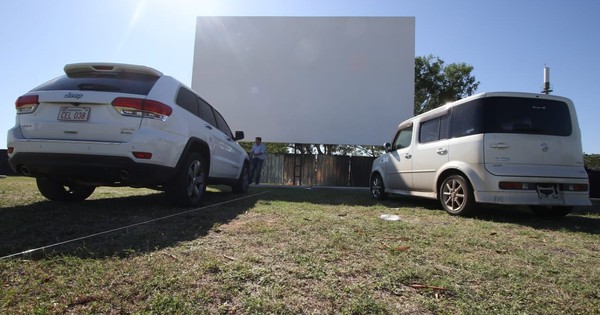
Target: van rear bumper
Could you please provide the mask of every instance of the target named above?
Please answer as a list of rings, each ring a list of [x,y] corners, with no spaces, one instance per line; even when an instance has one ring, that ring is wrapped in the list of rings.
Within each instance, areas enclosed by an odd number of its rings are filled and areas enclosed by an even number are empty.
[[[486,203],[510,205],[563,206],[588,206],[592,205],[588,192],[559,192],[559,193],[557,198],[539,198],[537,191],[475,191],[474,193],[476,201],[480,203]]]

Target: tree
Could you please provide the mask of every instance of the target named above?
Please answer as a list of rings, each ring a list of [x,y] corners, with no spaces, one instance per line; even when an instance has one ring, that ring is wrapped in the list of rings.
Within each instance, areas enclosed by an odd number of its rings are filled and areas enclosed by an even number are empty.
[[[276,154],[282,153],[280,154],[288,153],[288,149],[289,145],[284,143],[266,143],[265,141],[266,150],[267,148],[267,153]],[[239,142],[240,146],[245,150],[249,153],[251,149],[254,143],[255,142]]]
[[[454,63],[446,65],[443,60],[432,55],[428,55],[427,57],[415,57],[415,85],[414,114],[416,115],[438,107],[446,103],[457,100],[473,94],[477,89],[480,83],[471,74],[473,67],[465,63]]]
[[[584,154],[584,164],[587,169],[596,171],[600,171],[600,154]]]

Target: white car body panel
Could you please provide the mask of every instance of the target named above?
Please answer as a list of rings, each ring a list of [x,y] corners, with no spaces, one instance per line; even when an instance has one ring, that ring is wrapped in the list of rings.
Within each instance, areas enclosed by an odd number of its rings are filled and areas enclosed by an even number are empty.
[[[536,190],[508,190],[499,188],[500,182],[532,183],[531,185],[559,187],[563,185],[581,185],[589,187],[587,173],[583,166],[583,153],[581,147],[581,137],[574,105],[570,100],[562,97],[527,93],[497,92],[479,94],[441,107],[415,117],[401,123],[398,130],[412,125],[412,140],[409,147],[389,151],[373,161],[372,174],[379,174],[382,178],[386,193],[416,196],[437,199],[440,181],[450,172],[454,174],[463,174],[472,186],[475,202],[512,205],[573,206],[590,205],[589,191],[566,191],[559,189],[547,198]],[[479,133],[422,143],[418,140],[421,123],[451,112],[455,106],[490,97],[530,99],[563,102],[568,107],[572,132],[567,136],[515,133]]]

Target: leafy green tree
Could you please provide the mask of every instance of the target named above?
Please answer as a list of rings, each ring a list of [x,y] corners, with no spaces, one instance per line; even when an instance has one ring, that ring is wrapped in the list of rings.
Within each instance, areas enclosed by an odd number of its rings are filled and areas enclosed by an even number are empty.
[[[282,153],[288,153],[289,144],[281,143],[270,143],[264,142],[266,147],[267,153],[275,154]],[[240,146],[245,150],[249,153],[251,149],[254,142],[239,142]]]
[[[475,93],[480,83],[471,74],[473,67],[465,63],[454,63],[446,65],[443,60],[432,55],[415,57],[415,85],[414,114],[416,115],[438,107],[446,103],[460,99]]]
[[[600,154],[584,154],[584,164],[587,169],[596,171],[600,171]]]

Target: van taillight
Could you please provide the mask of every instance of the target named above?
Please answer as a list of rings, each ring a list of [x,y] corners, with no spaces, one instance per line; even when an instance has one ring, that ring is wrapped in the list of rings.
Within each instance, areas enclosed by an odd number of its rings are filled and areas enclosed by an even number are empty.
[[[38,95],[23,95],[16,100],[15,105],[17,113],[18,114],[24,114],[33,113],[36,109],[39,104],[39,99]]]
[[[152,153],[148,152],[141,152],[135,151],[131,153],[135,156],[134,157],[141,159],[151,159],[152,157]]]
[[[561,190],[566,191],[573,191],[584,192],[588,191],[589,188],[587,184],[561,184],[560,186]]]
[[[164,121],[172,114],[172,108],[165,104],[157,101],[145,99],[120,97],[113,100],[112,105],[121,115],[134,117],[158,119]]]

